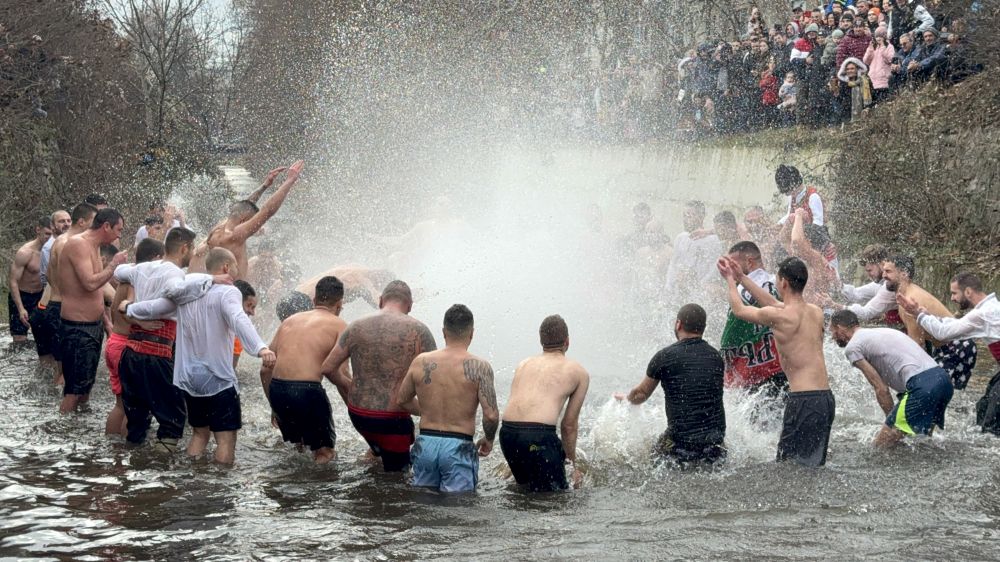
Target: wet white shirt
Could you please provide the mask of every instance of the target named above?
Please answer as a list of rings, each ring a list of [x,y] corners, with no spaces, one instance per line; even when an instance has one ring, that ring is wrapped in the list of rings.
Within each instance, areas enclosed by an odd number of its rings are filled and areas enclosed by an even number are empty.
[[[895,392],[906,392],[906,382],[915,375],[938,366],[935,360],[929,355],[905,333],[891,328],[858,328],[845,349],[845,355],[852,364],[862,359],[867,360],[875,369],[884,382]]]
[[[134,243],[136,247],[144,239],[149,237],[148,231],[147,227],[144,225],[138,229],[136,234]],[[181,225],[180,221],[175,218],[172,222],[170,229],[168,229],[167,234],[174,228],[180,227]]]
[[[823,226],[825,218],[823,202],[821,197],[818,193],[814,193],[809,196],[808,203],[812,217],[812,223],[818,226]],[[798,195],[794,197],[790,195],[788,199],[788,213],[777,222],[784,225],[800,206],[808,190],[803,189]]]
[[[700,284],[720,279],[715,264],[724,251],[721,242],[715,234],[693,240],[688,232],[683,232],[676,237],[674,244],[674,252],[667,273],[667,288],[673,291],[702,291]],[[681,287],[682,279],[691,280],[699,285],[694,287]]]
[[[870,282],[859,287],[849,284],[843,284],[841,294],[848,303],[866,303],[872,299],[878,293],[884,282],[883,280],[878,282]]]
[[[995,293],[992,293],[961,318],[943,318],[924,313],[918,315],[918,321],[921,327],[934,338],[940,341],[950,341],[956,339],[964,339],[979,338],[984,340],[987,345],[993,344],[1000,340],[1000,306]]]
[[[859,304],[850,304],[845,308],[855,313],[861,322],[868,322],[877,319],[889,311],[897,309],[896,297],[896,293],[891,291],[882,284],[874,296],[863,306]]]
[[[117,281],[131,284],[135,293],[135,304],[164,297],[167,292],[174,289],[183,283],[185,276],[183,270],[171,262],[164,260],[157,260],[138,264],[124,264],[117,267],[114,274]],[[176,306],[170,301],[170,306],[161,310],[161,315],[153,318],[176,320],[175,312]]]

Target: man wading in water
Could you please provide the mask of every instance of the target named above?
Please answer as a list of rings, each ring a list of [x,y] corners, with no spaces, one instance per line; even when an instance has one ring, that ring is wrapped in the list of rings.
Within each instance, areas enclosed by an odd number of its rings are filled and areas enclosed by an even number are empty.
[[[762,307],[758,308],[746,305],[738,289],[740,277],[737,272],[739,265],[726,256],[718,261],[718,269],[728,284],[730,305],[734,315],[742,320],[771,327],[776,340],[781,363],[788,378],[790,390],[785,408],[782,433],[778,445],[777,460],[793,460],[805,466],[821,466],[825,464],[830,432],[835,413],[834,396],[830,390],[822,347],[824,328],[823,311],[817,306],[805,302],[802,293],[809,279],[808,269],[801,259],[792,257],[780,262],[778,272],[778,291],[783,300],[779,301],[755,284],[744,285]]]
[[[51,236],[51,217],[42,217],[35,226],[35,238],[22,246],[16,253],[10,268],[8,306],[10,331],[14,342],[21,343],[27,341],[30,320],[29,316],[41,299],[43,291],[40,268],[41,249]]]

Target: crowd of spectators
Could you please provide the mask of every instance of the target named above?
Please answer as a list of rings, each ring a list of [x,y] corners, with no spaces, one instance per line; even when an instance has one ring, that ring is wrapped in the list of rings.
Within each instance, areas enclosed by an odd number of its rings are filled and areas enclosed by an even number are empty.
[[[933,79],[952,84],[982,70],[968,53],[966,39],[969,25],[965,19],[942,9],[938,0],[829,0],[818,6],[810,7],[816,0],[794,2],[787,24],[767,25],[756,8],[752,9],[745,33],[738,42],[718,41],[701,43],[678,63],[678,128],[686,131],[732,133],[799,124],[815,127],[840,124],[858,119],[903,89],[916,87]],[[970,10],[978,10],[978,2]]]

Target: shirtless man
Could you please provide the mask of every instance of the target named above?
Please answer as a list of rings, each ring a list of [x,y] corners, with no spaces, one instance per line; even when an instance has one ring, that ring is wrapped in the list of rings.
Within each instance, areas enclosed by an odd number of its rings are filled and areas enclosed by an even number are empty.
[[[446,348],[419,355],[410,366],[400,388],[398,399],[403,407],[420,417],[420,434],[412,448],[413,486],[433,488],[443,492],[474,492],[478,480],[479,456],[489,456],[500,421],[492,368],[488,362],[469,353],[474,327],[473,313],[464,305],[455,304],[445,313],[443,332]],[[473,446],[477,408],[482,408],[484,436]]]
[[[945,340],[937,340],[923,328],[915,315],[909,313],[903,308],[899,312],[907,333],[917,344],[926,349],[929,344],[932,357],[950,374],[955,389],[965,389],[977,361],[977,349],[973,340],[968,338]],[[916,274],[914,260],[907,256],[896,255],[889,258],[883,264],[883,274],[886,280],[886,288],[897,295],[897,299],[903,302],[914,302],[918,307],[931,315],[942,318],[953,318],[954,316],[938,299],[912,281]]]
[[[347,399],[348,410],[352,423],[369,445],[374,456],[380,457],[385,471],[401,471],[410,465],[410,447],[414,441],[414,425],[409,413],[400,406],[398,398],[399,388],[414,358],[419,354],[437,349],[433,335],[423,323],[409,316],[413,301],[409,285],[399,280],[388,283],[380,298],[380,310],[377,314],[355,321],[341,335],[336,345],[322,365],[322,373],[324,377],[342,376],[341,367],[350,358],[353,373]],[[338,386],[345,386],[348,382],[340,379]]]
[[[35,238],[22,246],[16,253],[10,269],[8,304],[10,331],[14,342],[22,343],[27,341],[27,335],[30,325],[30,313],[36,308],[42,297],[43,287],[40,274],[41,249],[51,236],[51,217],[43,217],[35,224]]]
[[[120,214],[112,208],[104,208],[95,215],[91,228],[85,232],[70,237],[61,248],[57,246],[53,248],[53,257],[57,266],[51,280],[58,285],[63,302],[60,312],[62,327],[61,337],[63,369],[65,383],[60,411],[64,414],[74,410],[80,402],[88,397],[95,381],[104,331],[105,299],[103,289],[114,273],[114,268],[125,261],[128,256],[123,252],[116,254],[106,267],[101,267],[100,246],[119,239],[124,222]]]
[[[41,251],[40,268],[40,275],[43,286],[48,284],[47,276],[48,266],[50,259],[52,246],[57,238],[62,234],[69,230],[73,223],[70,213],[64,210],[57,210],[51,214],[51,226],[52,235],[43,246]]]
[[[830,432],[835,413],[835,401],[829,385],[823,352],[824,315],[822,309],[803,300],[803,292],[809,279],[809,272],[805,263],[799,258],[790,257],[780,263],[777,276],[777,289],[783,300],[779,301],[766,291],[753,283],[743,285],[759,303],[760,308],[745,304],[738,290],[740,276],[735,272],[739,265],[725,257],[719,260],[718,269],[727,282],[730,306],[735,317],[749,322],[770,327],[775,338],[781,364],[789,382],[789,390],[784,413],[783,428],[778,445],[777,460],[793,460],[803,465],[816,467],[825,464]]]
[[[575,466],[579,417],[589,385],[590,376],[579,363],[566,357],[569,346],[568,328],[561,316],[553,315],[544,319],[539,330],[543,354],[523,360],[516,369],[507,406],[503,413],[500,434],[501,449],[516,481],[531,491],[552,491],[567,489],[566,464],[571,468],[574,487],[578,487],[582,480],[582,474]],[[556,423],[560,424],[560,435],[556,434]]]
[[[336,436],[331,405],[322,386],[324,375],[322,365],[348,326],[339,316],[343,306],[344,286],[337,277],[327,276],[316,282],[312,309],[292,317],[282,323],[269,346],[277,357],[274,367],[261,366],[260,374],[262,386],[271,406],[275,422],[280,430],[284,441],[310,447],[316,464],[326,464],[335,457]],[[330,373],[326,376],[336,387],[347,404],[350,387],[350,376],[346,374],[346,361],[337,373]]]
[[[281,322],[296,313],[309,309],[312,301],[316,283],[321,279],[328,276],[336,277],[341,280],[345,288],[345,304],[352,302],[360,298],[372,306],[377,307],[380,294],[383,288],[396,277],[392,272],[382,269],[372,269],[357,265],[343,265],[334,267],[321,274],[299,284],[294,290],[279,301],[277,305],[277,313]]]
[[[205,272],[205,257],[209,249],[219,247],[225,248],[233,253],[237,260],[237,270],[242,280],[249,270],[246,243],[247,239],[258,232],[271,217],[277,212],[301,174],[304,162],[300,159],[287,170],[286,179],[271,197],[259,209],[254,200],[248,199],[237,202],[231,206],[229,216],[214,227],[209,233],[207,239],[196,251],[190,267],[190,272]],[[257,197],[271,184],[266,181],[264,186],[255,193]],[[273,177],[282,170],[278,169],[269,173],[268,180],[273,181]]]

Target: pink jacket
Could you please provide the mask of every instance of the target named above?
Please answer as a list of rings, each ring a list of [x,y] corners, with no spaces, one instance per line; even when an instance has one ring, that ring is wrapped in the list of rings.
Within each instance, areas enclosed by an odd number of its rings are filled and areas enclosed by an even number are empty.
[[[894,47],[890,44],[885,45],[877,48],[870,44],[864,55],[863,61],[868,67],[868,73],[874,89],[884,89],[889,87],[889,81],[891,74],[891,63],[895,53]]]

